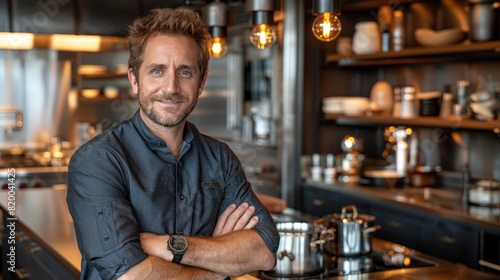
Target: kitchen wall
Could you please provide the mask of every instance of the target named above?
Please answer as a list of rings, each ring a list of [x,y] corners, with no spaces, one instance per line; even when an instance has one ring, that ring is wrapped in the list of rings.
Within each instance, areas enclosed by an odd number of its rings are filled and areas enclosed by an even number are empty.
[[[62,54],[55,51],[47,50],[16,51],[10,50],[0,50],[0,107],[13,107],[21,110],[24,118],[22,129],[14,131],[9,135],[4,127],[0,133],[0,149],[10,149],[14,144],[29,148],[43,148],[45,144],[50,143],[50,137],[58,135],[69,138],[70,130],[69,116],[74,108],[68,105],[68,98],[71,86],[71,61]],[[2,118],[9,117],[3,113]]]

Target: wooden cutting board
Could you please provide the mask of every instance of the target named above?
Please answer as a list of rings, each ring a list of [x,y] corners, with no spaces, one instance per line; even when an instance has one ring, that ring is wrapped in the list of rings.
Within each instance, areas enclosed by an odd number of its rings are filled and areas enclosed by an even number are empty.
[[[256,193],[256,194],[259,199],[268,210],[271,214],[281,214],[283,211],[287,206],[287,204],[285,200],[272,196],[260,193]]]

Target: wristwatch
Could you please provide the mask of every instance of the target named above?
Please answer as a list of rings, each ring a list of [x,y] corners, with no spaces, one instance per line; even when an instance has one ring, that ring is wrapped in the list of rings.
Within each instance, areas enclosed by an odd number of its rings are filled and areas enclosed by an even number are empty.
[[[168,241],[168,250],[170,250],[173,254],[173,262],[176,263],[180,263],[183,256],[188,247],[188,243],[186,239],[186,238],[181,235],[171,235]]]

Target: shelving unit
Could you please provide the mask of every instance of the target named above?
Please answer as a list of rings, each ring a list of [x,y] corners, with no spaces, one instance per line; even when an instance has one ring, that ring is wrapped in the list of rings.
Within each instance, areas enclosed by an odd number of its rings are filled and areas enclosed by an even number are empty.
[[[421,117],[404,119],[406,118],[398,118],[387,116],[348,116],[336,114],[325,114],[325,120],[335,121],[338,125],[353,126],[363,126],[374,127],[391,126],[389,125],[398,126],[423,127],[433,127],[446,128],[454,130],[474,130],[491,131],[495,133],[500,133],[500,120],[486,121],[481,121],[472,119],[456,117],[452,117],[448,119],[444,119],[437,117]]]
[[[326,63],[346,67],[376,66],[431,63],[439,63],[459,61],[475,61],[483,59],[500,59],[500,41],[475,43],[467,42],[460,44],[438,47],[422,47],[405,49],[399,52],[394,52],[380,53],[364,55],[352,55],[347,57],[336,54],[331,54],[326,56]]]

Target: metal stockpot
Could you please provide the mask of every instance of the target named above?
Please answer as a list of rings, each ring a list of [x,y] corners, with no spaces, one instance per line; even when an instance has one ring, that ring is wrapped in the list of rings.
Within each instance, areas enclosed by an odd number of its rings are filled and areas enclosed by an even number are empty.
[[[301,222],[281,222],[276,224],[280,237],[280,243],[277,252],[277,263],[271,272],[276,275],[285,276],[311,275],[323,272],[323,257],[321,247],[322,241],[321,237],[325,230],[324,226],[313,223]]]
[[[357,208],[353,205],[342,207],[342,213],[340,214],[336,213],[328,215],[319,220],[326,228],[335,231],[335,239],[326,241],[324,245],[324,249],[328,254],[345,257],[366,255],[371,253],[372,237],[374,231],[378,230],[381,226],[374,226],[375,217],[368,215],[358,215]]]

